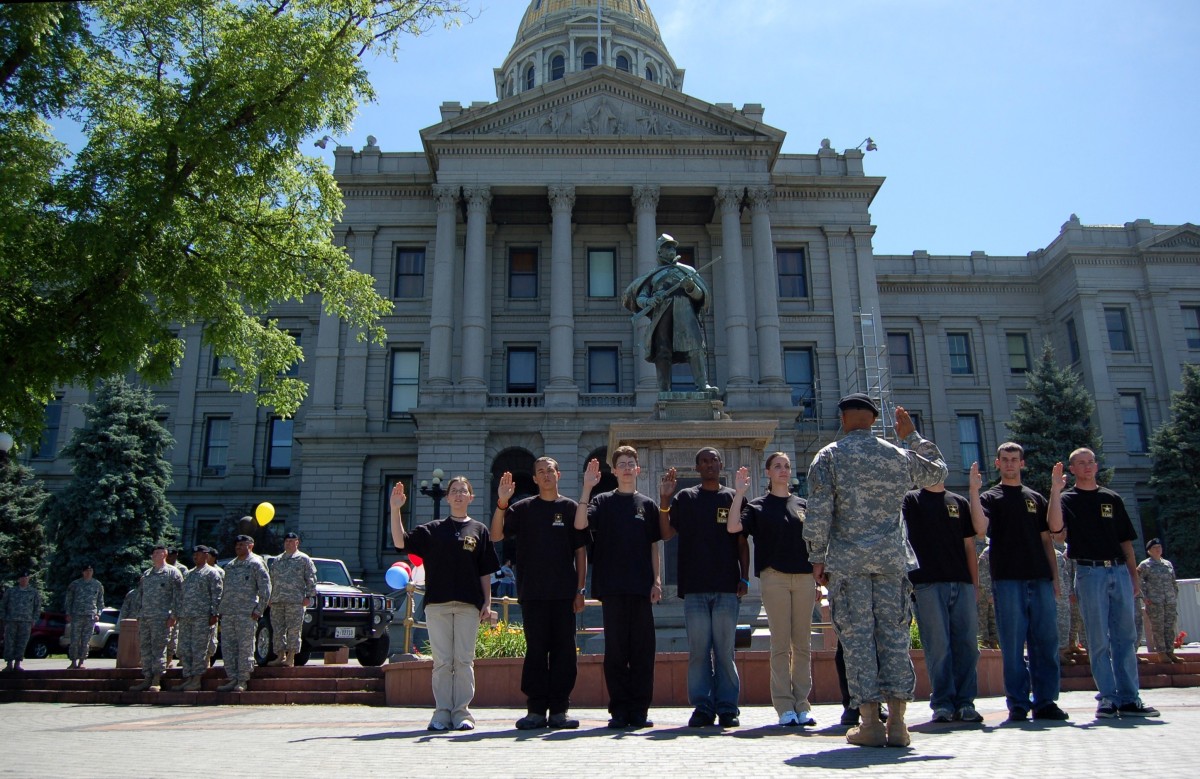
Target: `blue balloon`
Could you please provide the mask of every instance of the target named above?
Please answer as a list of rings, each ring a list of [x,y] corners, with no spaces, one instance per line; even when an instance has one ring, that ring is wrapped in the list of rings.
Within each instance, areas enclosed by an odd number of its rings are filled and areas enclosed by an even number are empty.
[[[385,574],[385,580],[387,584],[395,590],[400,590],[405,588],[409,581],[409,575],[405,568],[395,565],[387,570]]]

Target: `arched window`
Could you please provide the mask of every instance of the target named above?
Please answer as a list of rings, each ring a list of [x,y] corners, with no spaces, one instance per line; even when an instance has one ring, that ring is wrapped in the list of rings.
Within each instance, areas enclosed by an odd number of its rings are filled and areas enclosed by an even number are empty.
[[[645,71],[645,77],[648,81],[655,82],[657,81],[656,75],[654,69],[652,65],[647,65]]]
[[[595,51],[590,50],[584,52],[582,56],[582,68],[585,70],[595,67],[597,64],[597,55]]]
[[[560,54],[552,57],[551,62],[551,81],[562,79],[565,73],[565,58]]]
[[[526,71],[525,86],[526,91],[534,88],[535,84],[535,68],[531,64]]]
[[[627,73],[631,71],[631,64],[629,58],[624,54],[619,54],[616,59],[616,68],[619,70]]]

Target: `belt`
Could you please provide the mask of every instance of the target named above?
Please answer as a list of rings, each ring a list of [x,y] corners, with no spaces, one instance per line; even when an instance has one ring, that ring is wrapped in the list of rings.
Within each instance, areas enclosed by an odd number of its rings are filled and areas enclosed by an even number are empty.
[[[1079,559],[1074,559],[1074,562],[1079,565],[1095,567],[1105,567],[1105,568],[1125,565],[1125,561],[1119,557],[1112,559],[1101,560]]]

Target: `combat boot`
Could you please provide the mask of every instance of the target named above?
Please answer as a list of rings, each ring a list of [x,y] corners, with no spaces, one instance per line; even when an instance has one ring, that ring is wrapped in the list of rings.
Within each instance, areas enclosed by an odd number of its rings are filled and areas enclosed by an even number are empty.
[[[201,689],[201,676],[192,676],[187,679],[184,684],[178,687],[177,690],[182,691],[197,691]]]
[[[217,687],[217,692],[229,692],[233,691],[238,684],[238,682],[236,679],[232,679],[225,684]]]
[[[270,667],[283,667],[289,665],[288,661],[289,653],[285,650],[278,653],[275,659],[265,664]]]
[[[147,691],[152,692],[157,692],[161,691],[161,678],[160,674],[154,674],[149,681]]]
[[[886,740],[888,746],[899,747],[908,747],[911,743],[911,738],[905,720],[907,701],[896,699],[889,699],[888,704],[889,716],[886,726]]]
[[[142,681],[130,687],[128,691],[135,692],[140,692],[147,691],[152,685],[157,683],[157,676],[147,676],[142,679]]]
[[[884,725],[879,718],[880,704],[876,702],[859,705],[861,724],[855,727],[850,728],[846,735],[847,742],[856,746],[883,747],[888,743]]]
[[[284,654],[286,659],[284,665],[286,667],[295,667],[295,653],[290,651]]]

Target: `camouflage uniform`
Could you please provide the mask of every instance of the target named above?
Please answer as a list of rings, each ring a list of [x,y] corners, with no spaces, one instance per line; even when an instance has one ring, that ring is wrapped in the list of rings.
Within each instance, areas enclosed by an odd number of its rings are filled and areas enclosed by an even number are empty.
[[[210,659],[216,655],[219,641],[219,628],[218,624],[212,624],[209,630],[209,645],[207,654]],[[220,578],[223,589],[225,573],[224,569],[214,563],[210,563],[208,567],[214,570]]]
[[[6,590],[0,603],[0,618],[4,623],[4,660],[9,663],[21,664],[29,639],[32,627],[41,614],[41,594],[35,585],[31,584],[24,588],[14,584]]]
[[[270,577],[263,559],[252,552],[245,560],[235,558],[225,568],[224,588],[219,606],[221,629],[222,653],[227,679],[243,683],[249,680],[254,668],[254,655],[257,621],[269,602],[271,593]]]
[[[1146,558],[1137,567],[1140,589],[1148,601],[1146,609],[1150,622],[1149,647],[1151,651],[1165,653],[1169,656],[1174,656],[1174,641],[1176,633],[1178,587],[1173,564],[1164,558],[1157,560]]]
[[[1061,654],[1065,655],[1069,650],[1070,646],[1068,642],[1071,622],[1070,596],[1073,590],[1073,578],[1069,576],[1066,564],[1065,543],[1058,541],[1054,541],[1055,554],[1057,565],[1059,588],[1056,598],[1056,621],[1058,640]]]
[[[179,610],[182,576],[176,568],[170,565],[163,565],[161,569],[149,568],[140,578],[132,610],[139,623],[139,641],[143,678],[158,677],[165,670],[168,626],[167,622],[169,618],[178,614]]]
[[[978,559],[978,571],[980,586],[980,596],[978,600],[979,642],[983,646],[995,649],[999,648],[999,639],[995,613],[990,566],[990,546],[985,545]]]
[[[316,568],[310,556],[298,551],[290,555],[285,553],[274,559],[270,566],[271,588],[271,622],[274,652],[281,657],[285,651],[293,657],[301,648],[301,635],[303,626],[304,602],[305,598],[314,598],[316,594]]]
[[[1070,622],[1067,637],[1067,648],[1074,652],[1078,647],[1086,645],[1086,636],[1075,588],[1075,580],[1077,565],[1072,558],[1065,556],[1060,563],[1060,571],[1065,569],[1066,579],[1070,583],[1069,596]]]
[[[95,624],[104,605],[104,588],[100,581],[94,578],[87,580],[81,577],[71,582],[66,593],[64,610],[71,619],[69,626],[70,643],[68,653],[69,659],[74,663],[81,663],[87,659],[90,641]]]
[[[178,645],[180,626],[178,622],[168,629],[168,638],[166,654],[166,664],[169,668],[173,658],[179,657],[178,650]],[[173,565],[180,573],[185,578],[189,570],[184,564],[177,562],[173,564],[168,562],[168,565]]]
[[[207,565],[190,570],[183,578],[179,623],[179,653],[182,675],[186,678],[201,676],[207,670],[212,654],[210,650],[210,625],[217,614],[223,586],[223,580],[216,567]]]
[[[916,557],[908,543],[900,510],[903,498],[913,485],[928,486],[944,481],[948,469],[937,446],[914,432],[904,439],[904,449],[876,437],[868,430],[855,430],[817,453],[808,472],[809,495],[804,534],[812,563],[824,563],[829,580],[831,618],[844,649],[851,707],[889,700],[912,701],[916,680],[910,654],[911,586],[906,573],[916,566]]]

